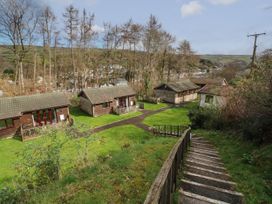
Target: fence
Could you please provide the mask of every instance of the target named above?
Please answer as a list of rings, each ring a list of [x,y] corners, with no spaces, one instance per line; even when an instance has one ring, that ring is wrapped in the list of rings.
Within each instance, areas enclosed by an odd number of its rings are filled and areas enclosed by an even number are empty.
[[[185,131],[187,127],[183,126],[164,125],[156,125],[154,126],[153,126],[152,130],[154,135],[167,136],[172,136],[181,137],[183,135],[184,129]]]
[[[176,190],[177,176],[180,169],[181,169],[181,165],[190,142],[191,129],[189,127],[183,134],[182,136],[175,145],[169,155],[167,159],[164,163],[160,171],[152,185],[148,193],[145,201],[144,204],[167,204],[172,203],[172,193]]]

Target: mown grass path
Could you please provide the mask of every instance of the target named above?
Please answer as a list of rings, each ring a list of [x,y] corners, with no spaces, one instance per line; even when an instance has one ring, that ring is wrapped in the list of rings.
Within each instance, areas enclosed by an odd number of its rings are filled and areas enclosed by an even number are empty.
[[[140,128],[145,130],[146,131],[150,131],[149,126],[141,122],[144,120],[144,119],[150,116],[164,111],[171,108],[171,106],[169,106],[156,110],[153,111],[149,110],[144,110],[140,111],[144,114],[138,116],[123,120],[119,121],[109,124],[95,128],[91,130],[90,131],[94,133],[97,133],[111,128],[120,126],[132,124]]]

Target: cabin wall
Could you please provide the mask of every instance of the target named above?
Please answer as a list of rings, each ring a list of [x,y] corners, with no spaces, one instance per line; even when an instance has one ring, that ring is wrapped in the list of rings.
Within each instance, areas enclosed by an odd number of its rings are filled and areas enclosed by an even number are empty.
[[[213,95],[213,98],[212,103],[208,103],[206,102],[206,98],[207,94],[201,94],[200,103],[200,107],[206,107],[213,106],[218,107],[220,108],[225,106],[226,104],[226,97],[222,96],[217,96]]]
[[[92,116],[93,116],[93,108],[91,102],[87,99],[83,97],[80,97],[80,109]]]
[[[20,122],[24,129],[25,128],[30,128],[34,126],[33,121],[33,115],[31,114],[25,114],[20,117]]]
[[[93,112],[93,116],[95,117],[107,114],[112,113],[113,110],[116,105],[115,104],[117,103],[113,102],[109,102],[109,106],[107,107],[103,107],[103,104],[99,104],[95,105],[92,106]]]
[[[56,110],[57,122],[66,121],[69,117],[69,108],[68,106],[66,107],[58,108],[54,109]]]
[[[176,104],[180,104],[180,103],[192,101],[197,99],[197,93],[192,93],[190,94],[186,94],[182,96],[179,96],[179,94],[176,94],[175,103]]]
[[[155,91],[154,89],[155,95],[156,97],[161,99],[163,101],[170,103],[175,103],[176,93],[174,91],[164,90],[156,89]]]

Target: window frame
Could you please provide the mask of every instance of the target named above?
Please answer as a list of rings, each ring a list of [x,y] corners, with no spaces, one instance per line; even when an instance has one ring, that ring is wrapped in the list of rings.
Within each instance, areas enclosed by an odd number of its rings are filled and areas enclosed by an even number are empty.
[[[212,95],[206,95],[205,99],[205,103],[208,104],[213,104],[214,96]]]
[[[3,121],[5,125],[5,127],[0,127],[0,130],[5,130],[9,129],[14,128],[14,120],[11,118],[6,119],[0,120],[1,121]],[[7,122],[9,121],[12,123]]]

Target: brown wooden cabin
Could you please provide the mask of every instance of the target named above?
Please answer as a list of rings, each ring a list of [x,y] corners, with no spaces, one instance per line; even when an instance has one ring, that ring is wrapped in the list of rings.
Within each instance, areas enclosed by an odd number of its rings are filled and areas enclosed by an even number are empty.
[[[79,93],[80,101],[80,108],[92,116],[95,117],[102,115],[111,113],[115,113],[119,115],[122,114],[134,111],[136,111],[136,93],[130,86],[126,85],[119,85],[115,86],[96,88],[89,88],[85,89]]]
[[[188,79],[184,79],[177,82],[165,83],[164,83],[154,88],[155,95],[156,97],[161,99],[161,100],[169,103],[178,104],[185,102],[190,101],[197,99],[197,93],[199,89],[199,86],[198,86],[189,80]]]
[[[25,96],[9,97],[0,98],[0,137],[7,137],[14,136],[16,133],[21,134],[23,130],[30,129],[43,126],[57,123],[61,121],[66,121],[69,117],[69,111],[68,104],[69,106],[69,101],[66,96],[62,93],[47,93],[45,94],[41,94]]]

